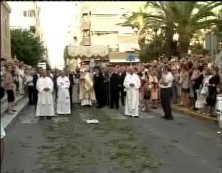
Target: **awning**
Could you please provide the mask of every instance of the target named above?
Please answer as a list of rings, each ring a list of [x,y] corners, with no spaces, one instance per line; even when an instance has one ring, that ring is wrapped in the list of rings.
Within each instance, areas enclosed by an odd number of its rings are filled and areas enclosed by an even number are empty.
[[[66,50],[67,52],[68,57],[71,58],[99,58],[97,57],[103,58],[108,56],[108,47],[106,46],[68,46]]]
[[[113,52],[109,54],[109,62],[112,63],[130,63],[130,61],[128,61],[128,59],[129,53],[125,52]],[[139,55],[137,53],[133,53],[135,58],[135,60],[131,62],[137,62],[135,63],[140,62]]]
[[[120,59],[110,59],[110,61],[108,62],[113,63],[129,63],[131,62],[126,59],[127,58],[122,58]],[[140,62],[140,61],[137,57],[134,62],[133,60],[132,63],[135,63]]]

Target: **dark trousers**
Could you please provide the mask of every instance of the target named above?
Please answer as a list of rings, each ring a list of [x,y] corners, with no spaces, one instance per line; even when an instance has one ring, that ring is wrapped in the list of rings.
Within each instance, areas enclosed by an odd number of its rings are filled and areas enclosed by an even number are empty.
[[[125,93],[124,88],[121,88],[120,90],[121,98],[121,102],[122,106],[125,106],[125,102],[126,92]]]
[[[114,104],[116,109],[119,109],[119,91],[117,90],[113,90],[115,91],[111,91],[110,95],[111,99],[111,108],[114,108]]]
[[[172,99],[171,95],[172,93],[172,89],[171,87],[169,88],[161,88],[160,90],[161,94],[160,92],[161,98],[161,102],[164,113],[166,118],[168,118],[172,117],[171,104],[171,97]]]
[[[35,91],[33,90],[35,90],[34,86],[28,86],[28,94],[29,100],[29,104],[35,104],[34,99]]]
[[[35,86],[33,89],[34,94],[33,95],[33,102],[35,106],[35,110],[36,109],[38,100],[38,91]]]
[[[72,97],[73,91],[73,87],[69,88],[70,99],[70,103],[71,109],[72,111],[72,104],[73,106],[72,101]]]

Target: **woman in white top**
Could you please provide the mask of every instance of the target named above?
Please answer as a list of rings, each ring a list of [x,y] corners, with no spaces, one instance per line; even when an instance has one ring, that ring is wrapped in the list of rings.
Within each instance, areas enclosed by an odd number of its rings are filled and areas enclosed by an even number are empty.
[[[204,110],[203,111],[204,115],[205,114],[207,113],[206,106],[206,101],[208,94],[208,86],[210,78],[212,77],[211,72],[209,68],[208,67],[205,71],[203,82],[201,90],[200,88],[201,101],[203,105]]]
[[[24,76],[25,76],[24,72],[23,65],[20,65],[18,69],[17,70],[18,75],[19,89],[20,95],[24,95]]]

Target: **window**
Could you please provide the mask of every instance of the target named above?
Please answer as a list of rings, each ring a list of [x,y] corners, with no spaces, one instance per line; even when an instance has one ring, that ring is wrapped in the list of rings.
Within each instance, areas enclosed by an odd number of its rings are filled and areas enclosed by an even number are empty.
[[[7,30],[8,32],[7,28],[8,24],[7,23],[7,19],[5,17],[5,37],[8,37],[8,33]]]
[[[90,37],[90,32],[88,31],[84,31],[83,34],[84,37]]]
[[[27,11],[23,11],[23,16],[26,17],[27,15]]]
[[[83,18],[83,22],[87,22],[89,19],[87,14],[84,14],[82,18]]]
[[[27,11],[23,11],[23,16],[26,17],[34,17],[35,15],[35,11],[33,10],[29,10]]]
[[[35,26],[30,26],[30,31],[35,34],[36,30]]]

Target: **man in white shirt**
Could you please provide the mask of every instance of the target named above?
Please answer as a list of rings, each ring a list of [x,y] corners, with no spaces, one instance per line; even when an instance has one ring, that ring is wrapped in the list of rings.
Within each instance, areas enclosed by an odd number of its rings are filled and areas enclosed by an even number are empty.
[[[170,71],[170,67],[168,65],[164,65],[163,69],[163,73],[161,78],[160,81],[160,95],[162,107],[165,115],[161,118],[163,118],[167,120],[171,120],[173,119],[171,107],[172,90],[173,75]]]
[[[4,137],[6,136],[3,126],[2,128],[2,123],[1,126],[1,161],[2,163],[4,152]]]

